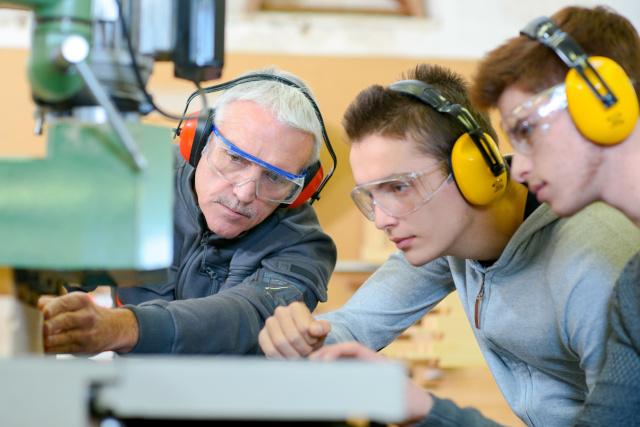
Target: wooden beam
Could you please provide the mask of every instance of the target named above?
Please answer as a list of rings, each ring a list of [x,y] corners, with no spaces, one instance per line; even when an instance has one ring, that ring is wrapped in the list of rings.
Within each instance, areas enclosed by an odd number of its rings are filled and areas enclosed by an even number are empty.
[[[14,295],[15,293],[14,283],[12,270],[4,267],[0,267],[0,295]]]
[[[401,11],[405,14],[409,16],[420,17],[425,17],[426,15],[425,13],[424,0],[396,0],[399,5]]]
[[[10,357],[31,354],[43,354],[42,331],[42,316],[38,309],[22,302],[16,296],[15,284],[12,270],[3,266],[0,270],[0,357]]]
[[[398,0],[390,3],[390,7],[380,7],[370,6],[365,0],[355,6],[352,2],[341,6],[338,2],[333,2],[329,4],[325,4],[321,1],[312,1],[306,2],[302,1],[290,0],[279,1],[277,0],[248,0],[246,8],[247,12],[269,11],[302,13],[319,13],[324,14],[329,13],[344,14],[346,13],[355,14],[393,15],[420,16],[424,16],[424,9],[423,0]]]

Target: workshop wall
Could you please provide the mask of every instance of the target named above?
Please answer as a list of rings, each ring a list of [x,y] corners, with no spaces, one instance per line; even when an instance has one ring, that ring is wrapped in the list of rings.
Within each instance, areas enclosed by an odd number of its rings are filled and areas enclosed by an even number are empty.
[[[364,259],[378,262],[384,255],[379,254],[371,245],[378,245],[378,238],[369,235],[369,245],[364,249],[361,244],[365,234],[372,230],[352,204],[349,193],[353,185],[348,159],[348,147],[341,126],[341,117],[347,106],[360,90],[372,84],[387,84],[401,77],[402,72],[410,69],[420,62],[432,62],[451,67],[469,78],[473,70],[475,61],[382,58],[311,57],[278,55],[238,54],[227,54],[223,80],[228,79],[248,70],[272,66],[276,66],[290,71],[300,76],[310,85],[316,96],[325,119],[328,131],[339,161],[339,167],[316,206],[323,225],[336,241],[340,259]],[[0,62],[5,65],[0,82],[0,93],[3,93],[4,102],[0,103],[0,114],[5,124],[0,129],[0,156],[44,156],[46,151],[44,137],[33,136],[34,120],[33,115],[34,109],[26,77],[27,51],[20,49],[0,49]],[[157,63],[149,85],[149,89],[157,103],[165,109],[176,113],[181,112],[186,98],[194,89],[191,83],[173,78],[173,65],[168,63]],[[174,122],[169,121],[156,114],[152,114],[144,120],[174,126]],[[328,156],[323,152],[326,168],[330,165]],[[383,238],[380,244],[382,252],[387,249]]]

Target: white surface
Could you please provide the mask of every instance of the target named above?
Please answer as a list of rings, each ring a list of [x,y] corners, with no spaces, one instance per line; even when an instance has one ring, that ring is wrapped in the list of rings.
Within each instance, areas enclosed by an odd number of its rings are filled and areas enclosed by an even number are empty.
[[[301,14],[263,13],[257,16],[242,15],[235,0],[228,19],[227,45],[228,51],[282,53],[305,55],[393,56],[402,57],[460,58],[467,59],[478,58],[511,37],[517,36],[520,29],[530,20],[541,15],[549,15],[566,5],[581,5],[585,6],[608,5],[631,20],[636,28],[640,28],[640,2],[636,0],[568,0],[539,0],[531,3],[513,0],[426,0],[427,18],[376,17],[372,16],[353,17],[322,14]]]
[[[392,363],[368,363],[356,361],[341,361],[330,363],[303,361],[278,361],[247,357],[183,358],[118,359],[118,371],[121,375],[120,381],[112,386],[105,387],[97,393],[97,408],[107,408],[116,415],[121,417],[148,416],[156,418],[271,420],[343,420],[347,418],[363,418],[389,422],[401,420],[404,412],[404,388],[405,374],[402,366]]]
[[[370,363],[355,361],[342,361],[330,363],[303,361],[272,361],[261,358],[239,357],[181,357],[118,358],[110,362],[98,362],[80,359],[60,360],[46,357],[36,358],[0,359],[0,426],[53,426],[80,427],[90,425],[89,407],[91,395],[96,408],[123,418],[179,419],[296,420],[342,420],[356,417],[388,422],[401,419],[404,415],[405,372],[403,366],[393,363]]]

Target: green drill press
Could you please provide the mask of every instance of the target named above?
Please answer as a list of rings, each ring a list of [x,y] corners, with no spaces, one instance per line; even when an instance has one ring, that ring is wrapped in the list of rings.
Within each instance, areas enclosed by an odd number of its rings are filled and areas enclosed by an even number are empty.
[[[34,11],[33,31],[28,71],[40,131],[46,130],[47,154],[43,159],[0,159],[0,267],[12,272],[20,298],[33,304],[40,294],[56,292],[62,285],[90,289],[99,284],[129,286],[147,280],[150,272],[162,272],[172,262],[172,197],[173,154],[171,129],[140,123],[139,118],[153,110],[154,105],[145,88],[155,60],[174,61],[176,76],[198,82],[220,77],[223,61],[224,1],[132,0],[25,0],[1,3]]]

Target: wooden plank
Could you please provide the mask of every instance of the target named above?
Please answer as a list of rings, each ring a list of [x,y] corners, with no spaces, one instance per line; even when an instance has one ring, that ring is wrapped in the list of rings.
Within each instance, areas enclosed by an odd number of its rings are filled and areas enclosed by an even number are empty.
[[[0,357],[7,357],[31,354],[38,354],[43,352],[42,335],[42,315],[36,308],[26,304],[16,298],[15,285],[12,269],[1,267],[0,272]]]
[[[4,267],[0,267],[0,295],[14,295],[14,284],[12,270]]]

